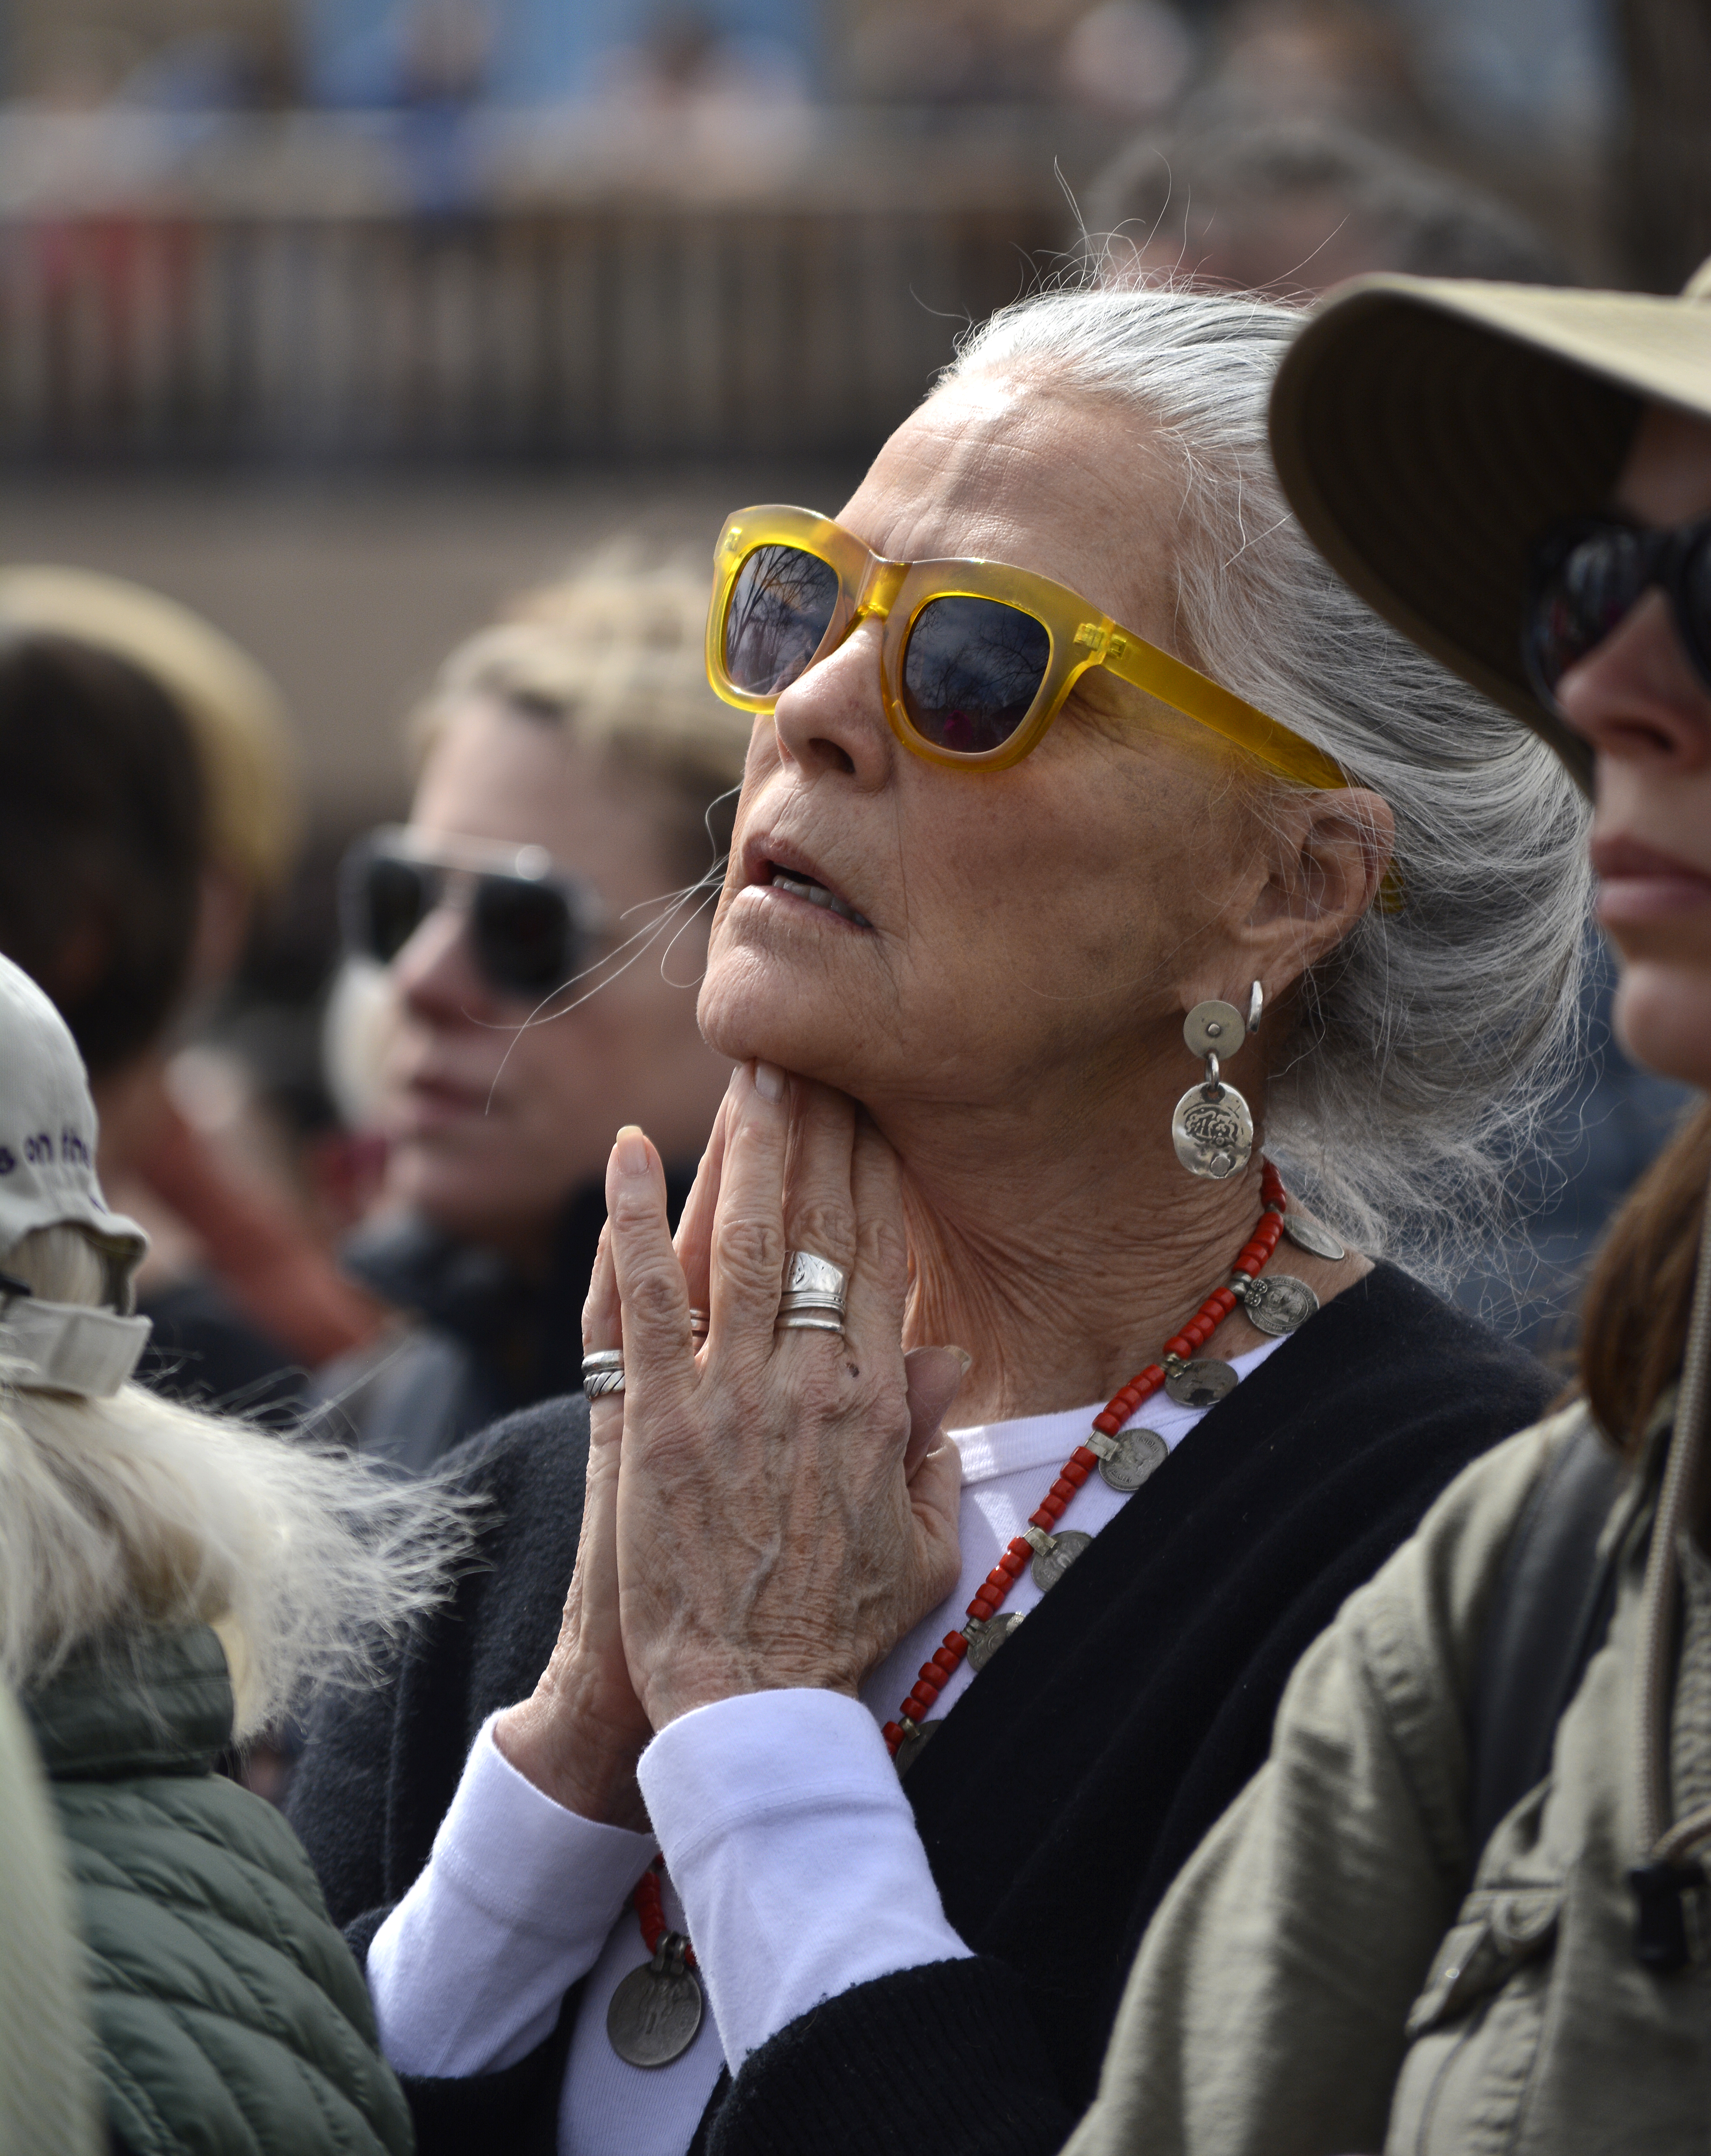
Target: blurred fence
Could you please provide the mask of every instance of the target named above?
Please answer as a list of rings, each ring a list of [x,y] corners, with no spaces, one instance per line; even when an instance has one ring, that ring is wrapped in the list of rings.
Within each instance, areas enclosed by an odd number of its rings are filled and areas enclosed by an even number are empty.
[[[1027,288],[1032,254],[1061,244],[1061,215],[1011,202],[1002,207],[854,209],[668,205],[496,212],[436,221],[388,214],[275,216],[166,213],[16,214],[0,221],[0,459],[412,458],[441,455],[617,455],[869,449],[915,402],[961,326]]]

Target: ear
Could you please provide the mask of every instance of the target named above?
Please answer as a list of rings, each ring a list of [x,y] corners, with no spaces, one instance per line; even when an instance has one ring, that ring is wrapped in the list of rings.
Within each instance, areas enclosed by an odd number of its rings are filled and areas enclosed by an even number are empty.
[[[1353,788],[1283,797],[1267,803],[1255,852],[1253,872],[1233,891],[1218,959],[1230,977],[1203,986],[1199,993],[1246,1004],[1247,983],[1261,982],[1268,1005],[1278,1003],[1303,974],[1344,939],[1374,903],[1395,850],[1395,819],[1388,802],[1369,790]]]

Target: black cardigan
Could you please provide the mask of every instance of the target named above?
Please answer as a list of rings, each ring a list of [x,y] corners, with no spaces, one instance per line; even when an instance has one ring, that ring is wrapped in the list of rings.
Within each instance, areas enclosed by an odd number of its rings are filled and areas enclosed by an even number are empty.
[[[886,2149],[1032,2156],[1058,2148],[1087,2100],[1144,1924],[1189,1854],[1263,1760],[1284,1682],[1304,1649],[1408,1534],[1447,1482],[1483,1450],[1539,1415],[1554,1387],[1544,1369],[1386,1265],[1333,1301],[1216,1408],[1110,1524],[957,1704],[905,1783],[948,1917],[976,1955],[861,1985],[793,2023],[717,2090],[696,2141],[724,2156]],[[423,1867],[476,1731],[490,1712],[528,1695],[555,1642],[577,1541],[586,1439],[586,1405],[578,1396],[526,1410],[462,1448],[463,1481],[492,1501],[481,1568],[412,1640],[388,1688],[324,1708],[295,1779],[290,1813],[357,1954]],[[409,2084],[422,2156],[478,2147],[497,2156],[551,2156],[576,1993],[552,2036],[526,2060],[494,2076]]]

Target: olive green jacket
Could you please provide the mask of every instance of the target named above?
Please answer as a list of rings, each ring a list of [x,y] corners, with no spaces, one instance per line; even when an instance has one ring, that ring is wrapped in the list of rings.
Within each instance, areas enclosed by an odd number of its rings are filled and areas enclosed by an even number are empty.
[[[66,1837],[96,2034],[96,2061],[111,2133],[136,2156],[407,2156],[414,2140],[404,2098],[378,2052],[367,1991],[294,1834],[277,1811],[211,1768],[233,1729],[232,1694],[223,1647],[208,1627],[145,1634],[100,1655],[84,1651],[24,1700]]]
[[[1333,2156],[1381,2150],[1392,2156],[1604,2156],[1612,2151],[1703,2156],[1711,2142],[1711,1937],[1703,1890],[1688,1911],[1696,1956],[1680,1974],[1651,1974],[1634,1957],[1635,1904],[1625,1874],[1638,1861],[1635,1648],[1658,1445],[1618,1502],[1605,1537],[1620,1548],[1616,1609],[1606,1639],[1559,1727],[1551,1778],[1508,1814],[1482,1853],[1469,1847],[1469,1702],[1482,1621],[1511,1536],[1537,1478],[1585,1410],[1575,1409],[1509,1440],[1464,1472],[1381,1573],[1353,1598],[1297,1667],[1280,1709],[1271,1758],[1180,1875],[1147,1933],[1117,2020],[1097,2102],[1069,2145],[1072,2156]],[[1690,1742],[1711,1747],[1711,1718]]]

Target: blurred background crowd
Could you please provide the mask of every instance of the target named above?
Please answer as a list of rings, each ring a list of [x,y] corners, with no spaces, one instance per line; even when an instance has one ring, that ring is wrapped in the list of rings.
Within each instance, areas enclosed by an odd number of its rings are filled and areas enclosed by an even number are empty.
[[[414,1469],[498,1413],[576,1383],[576,1313],[602,1214],[598,1178],[614,1124],[638,1116],[686,1175],[723,1077],[693,1029],[693,983],[748,725],[712,701],[700,668],[707,548],[734,504],[789,499],[830,510],[970,322],[1049,276],[1195,277],[1304,297],[1370,268],[1673,290],[1711,246],[1711,8],[1696,0],[9,0],[0,20],[0,937],[70,1018],[98,1088],[109,1194],[154,1235],[143,1291],[157,1383],[283,1418],[337,1412],[369,1447]],[[1544,1348],[1558,1344],[1587,1240],[1677,1115],[1677,1096],[1626,1067],[1593,1000],[1580,1081],[1517,1169],[1517,1216],[1460,1278],[1463,1297]]]

